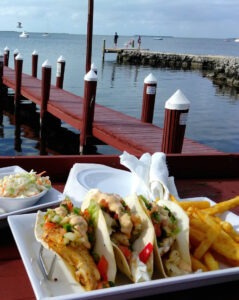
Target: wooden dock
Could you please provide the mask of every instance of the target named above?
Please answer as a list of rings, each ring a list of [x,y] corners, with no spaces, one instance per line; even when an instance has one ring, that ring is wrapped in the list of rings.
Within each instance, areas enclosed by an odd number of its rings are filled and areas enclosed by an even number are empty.
[[[161,147],[163,135],[163,129],[152,124],[143,122],[136,118],[124,114],[103,106],[96,103],[94,113],[94,120],[92,124],[92,133],[93,137],[101,142],[111,146],[120,151],[126,151],[134,155],[141,155],[146,152],[152,153],[161,151]],[[83,121],[83,98],[53,85],[51,85],[49,98],[46,109],[49,113],[63,121],[79,131],[82,131]],[[41,84],[41,80],[26,74],[22,73],[21,95],[41,107],[42,97]],[[223,153],[212,148],[189,139],[184,138],[182,153],[203,153],[208,154]],[[15,70],[4,65],[3,76],[3,84],[9,88],[16,89]]]

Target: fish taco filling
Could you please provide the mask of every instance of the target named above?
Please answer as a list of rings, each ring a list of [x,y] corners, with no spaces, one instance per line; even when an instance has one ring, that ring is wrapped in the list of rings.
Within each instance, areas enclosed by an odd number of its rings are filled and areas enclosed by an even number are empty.
[[[184,234],[182,231],[181,226],[179,220],[169,207],[173,204],[171,203],[166,203],[162,201],[162,205],[160,205],[161,200],[157,201],[149,201],[144,197],[140,195],[140,199],[146,209],[146,211],[152,222],[154,228],[156,240],[155,244],[156,248],[158,257],[160,257],[163,263],[163,267],[165,272],[167,276],[175,276],[180,275],[187,274],[191,272],[191,266],[189,256],[185,258],[183,253],[188,252],[189,254],[189,244],[186,239],[185,249],[188,248],[188,251],[181,251],[180,247],[178,243],[178,239]]]
[[[152,273],[153,240],[149,233],[149,238],[145,237],[147,234],[147,223],[142,219],[142,215],[136,210],[132,209],[120,195],[112,193],[103,193],[96,189],[92,189],[88,195],[88,199],[94,199],[99,205],[103,213],[108,232],[114,249],[116,261],[119,269],[135,282],[150,280]],[[145,239],[140,242],[142,238],[142,233]],[[148,243],[144,242],[148,239]],[[137,196],[135,201],[138,201]],[[135,200],[132,197],[132,202]],[[150,262],[147,266],[148,260]]]
[[[110,266],[104,255],[100,255],[94,251],[95,238],[96,210],[85,210],[83,213],[80,208],[74,206],[70,200],[67,197],[59,206],[53,209],[48,209],[46,213],[38,212],[38,220],[42,217],[40,225],[41,229],[39,232],[39,224],[37,225],[35,230],[37,239],[60,256],[70,267],[77,282],[83,286],[85,290],[93,290],[101,288],[113,286],[113,282],[108,281],[107,275],[107,271]]]

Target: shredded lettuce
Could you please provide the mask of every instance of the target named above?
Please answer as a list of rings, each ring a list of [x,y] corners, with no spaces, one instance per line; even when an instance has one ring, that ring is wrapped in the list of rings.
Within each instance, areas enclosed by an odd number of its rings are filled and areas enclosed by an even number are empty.
[[[48,176],[42,177],[44,176],[37,175],[37,173],[32,170],[28,172],[17,173],[5,176],[4,177],[0,179],[0,196],[3,197],[17,198],[18,197],[22,198],[34,196],[34,195],[38,194],[44,190],[48,189],[51,187],[51,183]]]

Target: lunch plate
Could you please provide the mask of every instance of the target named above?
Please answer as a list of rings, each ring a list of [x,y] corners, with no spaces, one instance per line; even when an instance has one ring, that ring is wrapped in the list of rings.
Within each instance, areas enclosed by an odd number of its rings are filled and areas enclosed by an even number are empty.
[[[9,216],[15,214],[21,214],[29,212],[31,212],[59,203],[62,199],[63,195],[60,192],[53,188],[51,188],[50,190],[33,205],[26,208],[20,209],[10,212],[8,212],[0,214],[0,228],[2,226],[1,225],[5,225],[3,220],[7,218]],[[8,167],[0,168],[0,178],[11,173],[27,172],[24,169],[18,166],[10,166]]]
[[[144,194],[144,189],[142,185],[138,184],[133,177],[131,172],[110,167],[105,165],[97,164],[92,164],[76,163],[72,168],[69,173],[63,193],[71,198],[73,202],[81,203],[85,195],[89,189],[96,188],[103,192],[108,193],[113,193],[120,194],[123,198],[131,194],[133,190],[137,189],[137,193],[141,193]]]
[[[239,267],[225,267],[219,270],[207,272],[199,272],[191,274],[168,278],[158,279],[153,279],[150,281],[139,283],[131,283],[121,275],[117,273],[117,279],[115,287],[92,291],[83,291],[81,287],[74,282],[69,272],[58,257],[56,260],[55,267],[50,281],[44,276],[41,268],[39,255],[40,243],[35,239],[34,232],[34,227],[36,219],[36,213],[30,213],[32,214],[14,215],[8,217],[8,222],[12,232],[24,264],[35,294],[36,299],[52,300],[87,299],[118,299],[127,299],[141,297],[187,289],[230,281],[239,279]],[[231,212],[227,212],[223,217],[234,226],[238,225],[239,217]],[[49,250],[44,250],[44,260],[50,265],[52,254]],[[202,197],[198,198],[192,198],[196,200],[202,200]]]

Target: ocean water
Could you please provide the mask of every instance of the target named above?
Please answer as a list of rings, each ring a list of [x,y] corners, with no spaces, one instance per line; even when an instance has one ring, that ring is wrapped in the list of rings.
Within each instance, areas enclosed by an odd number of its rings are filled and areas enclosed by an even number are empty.
[[[239,111],[239,92],[234,89],[216,86],[210,79],[203,77],[200,71],[185,71],[155,68],[147,66],[121,65],[116,63],[116,54],[105,54],[105,61],[102,60],[102,53],[103,41],[106,40],[106,47],[113,47],[113,36],[102,36],[94,35],[92,47],[92,62],[97,68],[98,77],[96,102],[140,119],[141,111],[144,79],[151,73],[157,78],[157,88],[153,123],[163,128],[165,102],[179,89],[183,92],[190,102],[190,107],[185,136],[199,142],[225,152],[239,152],[239,125],[238,121]],[[10,50],[9,66],[13,68],[13,53],[17,48],[23,57],[23,72],[31,74],[31,57],[34,50],[38,51],[38,78],[41,78],[41,67],[46,59],[52,66],[52,83],[55,84],[56,64],[58,58],[62,55],[66,62],[64,82],[64,89],[82,96],[84,91],[85,60],[86,54],[86,35],[50,34],[45,38],[39,33],[30,33],[29,39],[21,39],[18,32],[0,32],[0,52],[7,46]],[[230,39],[226,40],[220,39],[206,39],[166,37],[161,40],[156,40],[152,37],[143,37],[141,47],[153,51],[172,53],[180,53],[210,55],[239,56],[239,44]],[[21,151],[15,151],[14,146],[14,135],[15,127],[10,114],[5,113],[3,117],[3,126],[0,132],[0,155],[35,155],[39,154],[37,137],[22,127],[22,140]],[[118,47],[123,47],[130,39],[134,39],[136,46],[137,36],[119,36]],[[114,149],[107,147],[101,146],[100,153],[113,153]],[[66,124],[62,126],[77,136],[78,132]]]

